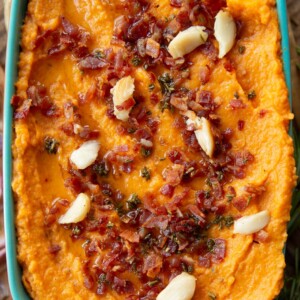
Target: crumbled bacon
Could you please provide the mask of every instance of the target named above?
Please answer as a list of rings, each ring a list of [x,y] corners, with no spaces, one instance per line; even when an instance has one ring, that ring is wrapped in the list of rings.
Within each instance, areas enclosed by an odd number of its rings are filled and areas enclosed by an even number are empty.
[[[163,170],[162,175],[164,179],[167,183],[168,184],[175,186],[180,184],[181,181],[184,173],[184,166],[177,164],[173,164],[173,165],[168,167]]]
[[[56,244],[51,244],[53,245],[49,246],[48,250],[50,254],[54,254],[54,255],[58,253],[61,249],[61,246]]]
[[[146,54],[153,58],[157,58],[159,55],[160,47],[159,43],[158,43],[154,40],[150,38],[148,38],[146,42],[146,46],[145,51]]]
[[[265,243],[267,242],[269,238],[269,234],[265,230],[261,230],[259,231],[255,233],[254,232],[253,240],[256,242],[261,243]]]
[[[167,184],[163,185],[160,189],[160,193],[165,196],[170,197],[172,197],[174,192],[175,187],[169,184]]]
[[[199,72],[199,74],[200,80],[203,85],[207,83],[209,80],[211,71],[208,65],[204,65],[206,66],[201,66]]]
[[[153,278],[159,273],[162,267],[163,262],[161,257],[158,255],[154,253],[150,253],[145,259],[143,266],[143,273],[147,274],[148,277]]]
[[[234,110],[238,109],[242,109],[246,108],[246,104],[244,103],[243,102],[241,99],[234,99],[232,100],[231,100],[229,104],[230,108],[232,108]]]
[[[180,8],[182,5],[182,0],[170,0],[170,5],[174,7]]]
[[[238,123],[238,130],[242,131],[243,130],[245,125],[245,121],[241,120],[239,120]]]
[[[241,212],[245,210],[248,207],[249,203],[249,199],[244,196],[241,196],[234,198],[232,201],[233,206],[239,211]]]
[[[87,56],[80,60],[78,64],[79,69],[84,71],[87,70],[98,70],[108,66],[108,64],[104,59],[95,57],[96,56],[89,55],[91,56]]]

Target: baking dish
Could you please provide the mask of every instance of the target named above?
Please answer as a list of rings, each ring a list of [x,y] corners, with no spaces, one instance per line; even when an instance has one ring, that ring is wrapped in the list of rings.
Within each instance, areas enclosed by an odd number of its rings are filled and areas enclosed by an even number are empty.
[[[11,170],[12,160],[11,148],[12,136],[12,108],[9,101],[14,93],[14,83],[17,77],[17,68],[19,53],[20,30],[24,17],[26,13],[27,1],[23,0],[13,0],[10,22],[10,28],[8,38],[7,52],[6,69],[5,94],[4,105],[4,161],[3,165],[4,191],[4,206],[5,228],[7,255],[7,263],[9,282],[12,295],[14,299],[29,299],[25,289],[22,284],[22,272],[17,261],[17,242],[14,224],[14,203],[11,188],[11,180],[12,174]],[[291,92],[290,63],[289,44],[287,18],[286,4],[284,0],[278,0],[277,2],[279,21],[280,21],[282,40],[282,54],[287,87]],[[290,103],[292,101],[290,92]]]

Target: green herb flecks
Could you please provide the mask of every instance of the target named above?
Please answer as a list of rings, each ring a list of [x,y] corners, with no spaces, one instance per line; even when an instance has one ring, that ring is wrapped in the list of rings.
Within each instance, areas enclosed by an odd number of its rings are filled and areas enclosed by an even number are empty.
[[[216,300],[217,298],[218,297],[214,294],[216,293],[210,292],[208,292],[208,296],[210,300]]]
[[[169,73],[165,73],[157,78],[160,84],[162,92],[165,95],[169,95],[175,90],[175,86],[174,81],[170,75]]]
[[[155,85],[152,83],[153,84],[149,84],[148,88],[150,92],[154,90],[155,89]]]
[[[207,242],[207,248],[209,252],[213,252],[215,245],[215,241],[212,239],[208,239]]]
[[[140,151],[142,156],[145,157],[145,158],[150,156],[152,152],[153,151],[149,148],[144,147],[142,146]]]
[[[131,194],[129,198],[126,202],[127,202],[127,205],[129,210],[133,210],[136,209],[141,202],[141,201],[138,196],[138,195],[134,193],[132,194]]]
[[[56,154],[58,149],[59,143],[57,140],[51,137],[47,136],[46,138],[45,136],[44,143],[44,149],[50,154]]]
[[[213,225],[218,225],[220,230],[224,228],[225,227],[229,228],[233,225],[234,221],[233,217],[229,215],[227,216],[223,216],[219,215],[210,223]]]
[[[107,177],[109,173],[109,171],[106,167],[104,162],[102,163],[97,163],[93,165],[93,168],[92,168],[94,172],[98,175],[102,177]]]
[[[140,172],[140,176],[146,179],[146,181],[150,180],[151,176],[151,170],[149,168],[145,167],[143,167]]]
[[[142,61],[141,60],[138,56],[134,56],[131,61],[134,66],[136,67],[140,65],[141,65]]]
[[[249,100],[252,100],[256,98],[256,92],[253,90],[249,92],[247,96]]]
[[[238,48],[239,55],[240,54],[244,54],[246,49],[246,47],[242,45],[241,44]]]

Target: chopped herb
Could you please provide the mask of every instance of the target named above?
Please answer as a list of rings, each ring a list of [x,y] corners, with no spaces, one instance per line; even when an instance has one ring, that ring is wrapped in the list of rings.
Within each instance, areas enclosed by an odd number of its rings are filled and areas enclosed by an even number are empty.
[[[215,172],[217,173],[219,183],[221,181],[222,181],[224,177],[224,173],[220,171]]]
[[[150,287],[156,286],[155,285],[160,282],[159,281],[157,278],[156,280],[150,281],[146,284]]]
[[[204,193],[206,199],[210,198],[210,191],[209,190],[205,190]]]
[[[126,212],[124,209],[123,204],[121,203],[116,203],[115,205],[115,209],[119,217],[122,217]]]
[[[113,228],[114,227],[114,223],[113,223],[110,221],[109,221],[106,226],[108,228]]]
[[[72,235],[77,236],[81,234],[81,230],[79,226],[75,225],[72,229]]]
[[[132,128],[128,128],[127,131],[129,134],[132,134],[136,132],[136,129],[131,127]]]
[[[137,195],[138,194],[133,193],[133,195],[132,193],[127,201],[127,205],[129,210],[133,210],[136,209],[141,202],[141,201]]]
[[[249,92],[248,95],[248,99],[251,100],[255,99],[256,97],[256,92],[253,90]]]
[[[239,55],[240,54],[244,54],[246,49],[246,47],[242,45],[241,44],[238,48]]]
[[[211,252],[214,250],[215,242],[213,239],[208,239],[207,242],[207,247],[210,253]]]
[[[84,248],[91,242],[90,239],[88,239],[86,240],[85,241],[82,245],[82,248]]]
[[[160,102],[159,105],[159,109],[160,107],[161,112],[164,112],[164,110],[169,109],[171,109],[171,104],[169,102],[170,99],[168,97],[164,97]]]
[[[165,95],[170,95],[175,89],[175,85],[174,81],[170,75],[169,73],[165,73],[157,78],[160,84],[162,92]]]
[[[216,300],[217,298],[217,296],[212,292],[208,292],[208,296],[210,300]]]
[[[140,176],[146,179],[146,181],[150,180],[151,176],[151,170],[149,168],[145,167],[143,167],[143,168],[140,172]]]
[[[56,154],[57,152],[58,147],[59,145],[58,141],[51,137],[47,136],[46,138],[45,136],[44,143],[44,149],[50,154]]]
[[[149,157],[150,156],[152,152],[151,149],[143,147],[142,146],[140,151],[143,157]]]
[[[132,59],[132,61],[131,61],[133,65],[137,67],[138,66],[141,64],[141,60],[138,56],[134,56]]]
[[[93,165],[93,168],[92,168],[95,173],[100,176],[104,177],[108,176],[109,172],[108,168],[107,170],[104,162],[102,163],[97,163]]]
[[[227,194],[226,197],[228,202],[231,202],[233,200],[234,196],[235,195],[229,194]]]
[[[96,51],[95,52],[95,57],[99,59],[101,58],[105,58],[106,56],[103,51],[99,50],[98,50]]]
[[[234,221],[233,217],[229,215],[227,216],[221,216],[219,215],[210,223],[213,224],[219,225],[219,228],[220,230],[224,228],[224,226],[228,228],[232,226],[234,222]]]
[[[159,161],[165,161],[166,159],[164,156],[163,158],[159,158]]]
[[[152,83],[151,85],[150,83],[148,87],[149,91],[153,91],[155,89],[155,85]]]
[[[106,283],[106,274],[105,273],[101,273],[99,277],[98,278],[98,284]]]
[[[238,92],[235,92],[234,94],[234,98],[239,99],[239,95]]]

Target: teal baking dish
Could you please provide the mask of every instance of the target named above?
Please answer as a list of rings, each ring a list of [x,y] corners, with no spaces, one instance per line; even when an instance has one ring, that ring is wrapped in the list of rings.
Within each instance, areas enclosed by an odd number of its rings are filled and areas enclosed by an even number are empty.
[[[12,0],[12,7],[10,21],[10,29],[8,35],[6,66],[5,91],[4,100],[4,130],[3,153],[4,157],[3,162],[3,174],[4,214],[5,232],[7,255],[7,262],[8,276],[10,288],[13,299],[18,300],[23,300],[30,299],[22,283],[22,271],[17,260],[17,241],[15,229],[14,215],[14,205],[13,196],[11,188],[12,170],[12,155],[11,151],[12,135],[12,108],[10,104],[10,100],[15,90],[14,84],[17,78],[19,51],[20,31],[26,12],[27,4],[27,0]],[[278,13],[282,38],[282,56],[286,81],[289,92],[289,98],[290,104],[292,104],[291,91],[291,80],[290,55],[288,29],[287,9],[285,0],[277,0]]]

